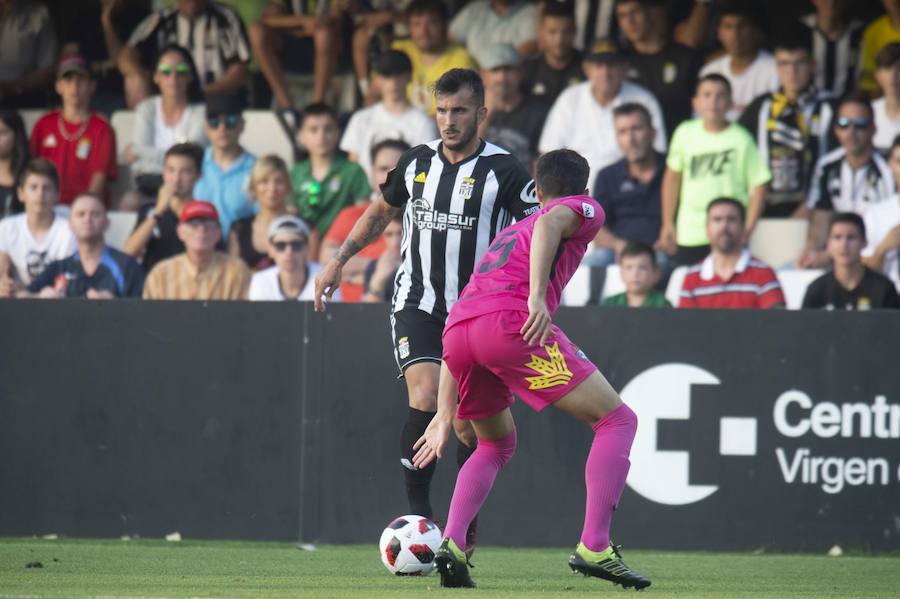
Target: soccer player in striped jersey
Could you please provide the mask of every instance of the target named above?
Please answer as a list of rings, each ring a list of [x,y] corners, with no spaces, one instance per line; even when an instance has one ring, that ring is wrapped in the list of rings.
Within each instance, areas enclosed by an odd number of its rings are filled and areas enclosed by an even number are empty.
[[[498,474],[515,452],[517,433],[510,409],[515,395],[538,412],[551,405],[591,426],[595,434],[585,466],[587,493],[585,517],[581,540],[568,562],[572,570],[639,590],[650,585],[650,580],[627,566],[608,537],[612,514],[622,494],[630,465],[629,456],[637,425],[637,416],[621,399],[592,362],[551,322],[564,288],[580,264],[586,250],[606,218],[601,206],[587,194],[588,162],[573,150],[556,150],[538,159],[536,181],[541,208],[536,214],[505,229],[492,244],[460,298],[451,311],[443,335],[444,349],[437,414],[417,444],[414,464],[421,468],[441,455],[454,416],[471,421],[478,439],[477,450],[459,471],[442,543],[434,558],[444,587],[473,587],[468,568],[466,528],[484,502]]]
[[[316,310],[325,310],[323,295],[328,299],[340,283],[342,265],[379,235],[395,215],[403,215],[402,264],[396,277],[391,318],[395,359],[408,391],[409,409],[401,433],[401,459],[411,513],[433,518],[429,492],[435,464],[417,468],[412,464],[413,444],[423,433],[435,413],[442,351],[441,335],[449,311],[498,232],[512,222],[538,210],[533,181],[523,166],[510,153],[477,137],[478,128],[487,115],[483,84],[477,72],[467,69],[451,69],[435,83],[436,119],[441,138],[406,151],[382,188],[383,196],[368,207],[337,254],[323,267],[316,279]],[[474,449],[475,437],[468,423],[458,422],[458,463],[462,465]]]

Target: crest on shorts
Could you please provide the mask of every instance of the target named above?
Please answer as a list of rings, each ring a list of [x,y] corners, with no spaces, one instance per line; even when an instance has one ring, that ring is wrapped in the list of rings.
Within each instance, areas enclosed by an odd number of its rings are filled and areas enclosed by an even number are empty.
[[[458,191],[459,195],[463,200],[467,200],[471,198],[473,193],[475,183],[475,179],[468,177],[464,177],[461,183]]]
[[[547,352],[548,360],[531,353],[531,361],[524,366],[540,374],[538,376],[526,377],[530,390],[543,389],[559,385],[568,385],[574,375],[569,369],[556,341],[553,345],[545,345],[544,348]]]
[[[410,354],[410,346],[408,337],[401,337],[398,342],[398,353],[401,359],[407,358]]]

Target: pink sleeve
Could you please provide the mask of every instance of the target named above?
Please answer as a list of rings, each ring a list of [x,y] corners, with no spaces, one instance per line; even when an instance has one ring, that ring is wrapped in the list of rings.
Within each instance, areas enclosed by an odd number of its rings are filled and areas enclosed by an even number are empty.
[[[605,221],[605,214],[601,206],[594,200],[587,196],[578,196],[564,199],[561,203],[569,208],[577,214],[582,217],[582,223],[578,230],[573,237],[579,239],[589,242],[594,238],[599,230],[603,225]]]

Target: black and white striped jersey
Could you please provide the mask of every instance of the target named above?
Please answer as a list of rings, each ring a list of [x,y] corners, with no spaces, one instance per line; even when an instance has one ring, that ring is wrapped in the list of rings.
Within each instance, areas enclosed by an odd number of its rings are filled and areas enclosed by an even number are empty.
[[[831,41],[818,28],[815,12],[800,18],[801,23],[811,29],[813,45],[812,51],[815,67],[814,84],[819,89],[829,91],[839,97],[851,91],[855,86],[859,72],[860,51],[865,23],[855,19],[851,20],[841,36],[836,41]]]
[[[395,280],[393,310],[418,309],[444,320],[468,281],[475,266],[499,231],[539,209],[531,176],[516,158],[496,145],[482,141],[476,152],[459,163],[450,164],[440,150],[440,139],[411,149],[404,154],[382,188],[385,201],[395,207],[405,207],[401,248],[402,263]]]
[[[891,199],[895,191],[894,177],[884,158],[878,152],[873,152],[871,159],[855,172],[846,161],[845,151],[841,146],[820,157],[811,180],[807,204],[810,209],[826,210],[840,212],[854,212],[862,216],[873,205]]]

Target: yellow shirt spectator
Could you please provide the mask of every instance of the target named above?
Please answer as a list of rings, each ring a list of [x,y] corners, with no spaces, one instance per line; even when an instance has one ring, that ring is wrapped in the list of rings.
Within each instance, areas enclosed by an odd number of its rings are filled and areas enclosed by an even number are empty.
[[[861,47],[860,70],[858,85],[859,89],[868,92],[878,92],[879,88],[874,76],[876,68],[875,61],[876,55],[881,48],[891,42],[900,42],[900,31],[894,27],[889,15],[884,15],[871,23],[864,31]]]
[[[412,78],[408,88],[408,96],[411,103],[431,115],[435,115],[435,103],[432,88],[433,84],[447,71],[454,68],[463,68],[478,69],[477,65],[467,50],[458,44],[449,44],[444,52],[437,61],[429,65],[424,64],[421,52],[411,40],[396,40],[391,47],[407,54],[412,64]]]

